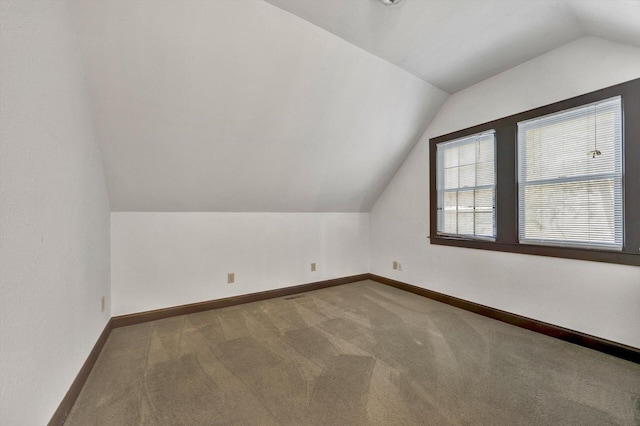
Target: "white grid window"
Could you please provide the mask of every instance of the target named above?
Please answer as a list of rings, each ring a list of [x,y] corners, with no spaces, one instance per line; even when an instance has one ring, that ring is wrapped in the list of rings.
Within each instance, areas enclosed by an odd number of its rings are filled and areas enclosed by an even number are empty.
[[[522,243],[622,250],[622,213],[622,150],[621,97],[610,99],[530,120],[518,123],[519,238]]]
[[[493,130],[451,141],[437,144],[436,174],[438,205],[437,234],[469,237],[494,240],[496,235],[495,211],[495,135]]]

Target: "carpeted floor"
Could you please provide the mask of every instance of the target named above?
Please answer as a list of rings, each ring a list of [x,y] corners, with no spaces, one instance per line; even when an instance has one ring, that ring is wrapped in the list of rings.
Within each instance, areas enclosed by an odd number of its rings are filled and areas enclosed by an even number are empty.
[[[65,425],[464,425],[640,425],[640,365],[508,325],[374,282],[365,281],[307,293],[114,329]]]

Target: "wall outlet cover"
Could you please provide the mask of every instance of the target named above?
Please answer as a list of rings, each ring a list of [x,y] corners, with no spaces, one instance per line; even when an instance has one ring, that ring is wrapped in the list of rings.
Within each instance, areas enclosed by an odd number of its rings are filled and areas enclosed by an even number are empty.
[[[228,273],[227,276],[227,282],[230,284],[235,282],[235,273]]]

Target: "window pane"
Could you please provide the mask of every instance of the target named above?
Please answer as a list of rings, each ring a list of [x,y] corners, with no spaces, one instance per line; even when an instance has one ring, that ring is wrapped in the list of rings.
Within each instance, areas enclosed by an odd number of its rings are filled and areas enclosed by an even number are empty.
[[[487,133],[471,136],[437,145],[436,175],[438,198],[438,232],[470,236],[495,237],[495,136],[493,131]]]
[[[493,188],[491,189],[481,189],[475,191],[475,207],[476,211],[488,212],[492,212],[494,209],[494,192]]]
[[[520,241],[541,244],[571,245],[585,247],[599,246],[622,249],[622,163],[621,101],[619,97],[524,122],[518,124]]]
[[[452,189],[457,188],[459,187],[458,180],[458,169],[456,166],[455,168],[445,169],[444,172],[444,189]]]
[[[553,115],[521,124],[520,138],[525,140],[525,155],[526,181],[532,181],[600,174],[612,171],[616,166],[616,137],[620,123],[615,108],[615,102],[606,101],[600,103]],[[595,151],[601,153],[594,156]],[[618,97],[617,102],[618,107],[620,101]]]
[[[494,224],[494,216],[492,212],[489,213],[476,213],[475,219],[476,227],[475,231],[476,235],[487,236],[494,236],[493,222]]]
[[[493,162],[487,162],[483,163],[477,163],[477,172],[476,176],[477,180],[477,186],[492,185],[495,180],[495,171]]]
[[[458,211],[465,211],[472,212],[474,209],[474,190],[468,191],[458,191]]]
[[[526,219],[525,226],[527,238],[546,240],[582,242],[595,242],[606,243],[615,240],[615,211],[613,202],[615,185],[613,180],[574,182],[527,187],[526,192],[525,215]]]
[[[476,160],[476,143],[470,143],[459,146],[460,165],[470,165],[475,164]]]
[[[474,215],[473,211],[468,213],[458,213],[458,234],[467,235],[474,235]]]
[[[444,167],[447,168],[456,167],[459,165],[458,156],[458,148],[456,147],[452,147],[450,148],[445,150],[444,153]]]
[[[494,142],[493,137],[488,137],[483,139],[478,142],[478,160],[477,158],[478,163],[489,162],[493,163],[495,158],[494,149]]]
[[[446,211],[457,210],[457,192],[448,192],[444,193],[444,210]]]
[[[475,172],[476,164],[468,165],[459,167],[459,187],[462,188],[471,187],[475,186]]]
[[[457,234],[457,212],[455,211],[451,212],[447,210],[444,214],[444,223],[443,232],[451,234]]]

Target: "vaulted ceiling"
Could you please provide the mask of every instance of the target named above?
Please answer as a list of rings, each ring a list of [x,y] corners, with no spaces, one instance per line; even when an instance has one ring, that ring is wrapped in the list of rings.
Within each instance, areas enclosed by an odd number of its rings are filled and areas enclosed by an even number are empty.
[[[591,35],[617,42],[640,45],[640,0],[404,0],[394,6],[386,6],[376,0],[265,0],[339,36],[347,41],[392,63],[449,93],[454,93],[485,79],[583,36]]]
[[[640,43],[638,0],[514,1],[478,0],[405,0],[397,6],[386,7],[374,0],[170,0],[154,2],[145,0],[80,0],[73,3],[73,13],[113,211],[368,211],[447,97],[446,95],[588,33],[627,43]]]

